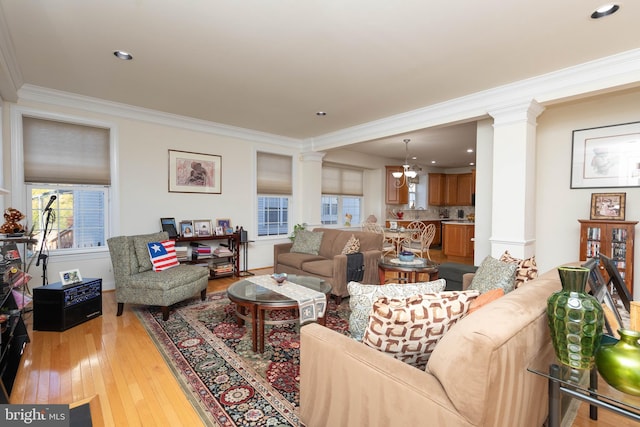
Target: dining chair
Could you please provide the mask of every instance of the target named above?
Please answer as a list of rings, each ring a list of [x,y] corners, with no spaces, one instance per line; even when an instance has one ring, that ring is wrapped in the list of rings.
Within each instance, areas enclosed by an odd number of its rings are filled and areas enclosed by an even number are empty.
[[[407,234],[403,240],[401,246],[403,251],[409,251],[423,258],[426,256],[430,260],[429,248],[435,236],[436,230],[435,224],[426,225],[422,222],[421,224],[425,227],[407,228]]]
[[[377,223],[370,222],[366,222],[362,224],[362,231],[383,234],[383,238],[382,255],[384,256],[396,253],[397,247],[393,238],[389,237],[385,231],[384,227]]]

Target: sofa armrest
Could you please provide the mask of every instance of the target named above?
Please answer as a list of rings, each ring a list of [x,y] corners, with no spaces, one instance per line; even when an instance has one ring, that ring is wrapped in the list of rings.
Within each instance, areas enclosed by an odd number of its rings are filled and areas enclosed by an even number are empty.
[[[292,241],[287,243],[282,243],[273,245],[273,250],[274,258],[273,260],[274,264],[274,268],[277,263],[278,258],[280,254],[290,252],[291,249],[293,245]]]
[[[474,276],[475,276],[475,273],[464,273],[462,277],[462,290],[467,290],[471,284],[472,281]]]
[[[301,328],[300,387],[300,417],[305,426],[353,426],[386,427],[392,425],[424,425],[426,419],[432,425],[465,426],[470,425],[455,409],[438,381],[432,375],[384,354],[350,338],[312,322]]]
[[[378,265],[379,261],[382,256],[382,250],[369,250],[364,252],[364,272],[363,283],[368,284],[379,284],[379,280]]]

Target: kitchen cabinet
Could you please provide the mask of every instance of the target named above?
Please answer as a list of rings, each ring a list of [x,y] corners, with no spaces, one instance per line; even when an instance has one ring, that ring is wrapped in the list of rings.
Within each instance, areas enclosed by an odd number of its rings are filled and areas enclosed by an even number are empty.
[[[454,174],[429,173],[429,187],[428,204],[432,206],[471,206],[473,201],[472,196],[475,192],[475,173]]]
[[[444,205],[445,176],[445,174],[439,173],[431,173],[428,175],[429,179],[428,204],[432,206],[440,206]]]
[[[443,222],[442,241],[443,254],[451,261],[459,261],[466,262],[473,261],[474,251],[474,235],[475,227],[473,223]]]
[[[633,270],[634,250],[635,228],[638,221],[613,221],[591,220],[578,220],[580,224],[580,259],[583,260],[597,257],[600,253],[612,259],[620,272],[631,295],[633,295]],[[606,270],[602,269],[603,274],[607,280]]]
[[[409,193],[406,179],[393,177],[392,172],[403,172],[404,168],[401,166],[385,166],[386,170],[386,204],[408,204],[409,200]],[[399,182],[402,182],[402,186],[397,187]]]

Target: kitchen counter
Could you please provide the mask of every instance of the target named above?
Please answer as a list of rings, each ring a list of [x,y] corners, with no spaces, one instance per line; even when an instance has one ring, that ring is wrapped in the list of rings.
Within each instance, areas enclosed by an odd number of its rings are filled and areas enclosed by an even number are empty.
[[[467,225],[475,225],[475,222],[470,221],[466,220],[447,220],[443,219],[442,221],[444,224],[448,224]]]

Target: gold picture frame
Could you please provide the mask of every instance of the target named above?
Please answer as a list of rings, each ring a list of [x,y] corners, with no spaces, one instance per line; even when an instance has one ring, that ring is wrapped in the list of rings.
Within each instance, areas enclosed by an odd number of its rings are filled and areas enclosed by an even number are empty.
[[[625,217],[626,193],[592,193],[591,198],[590,220],[619,220],[623,221]]]
[[[218,155],[214,155],[174,150],[169,150],[169,192],[194,193],[217,194],[221,194],[221,167],[222,157]]]

